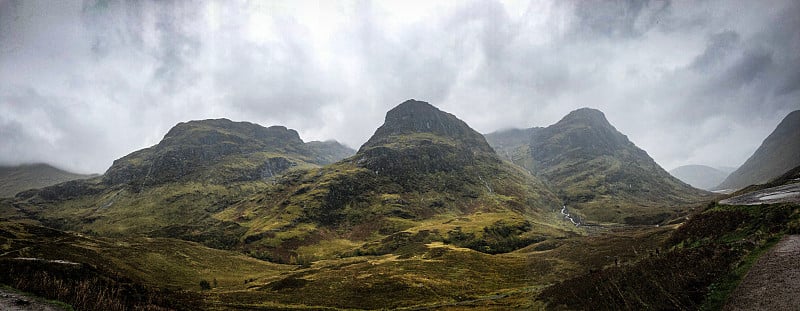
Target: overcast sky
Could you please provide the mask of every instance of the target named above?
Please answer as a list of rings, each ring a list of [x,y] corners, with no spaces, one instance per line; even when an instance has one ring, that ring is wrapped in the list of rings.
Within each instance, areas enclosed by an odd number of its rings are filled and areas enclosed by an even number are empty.
[[[101,173],[118,157],[157,143],[174,123],[195,119],[223,118],[295,128],[305,141],[335,139],[357,149],[380,125],[387,110],[409,98],[427,101],[461,118],[482,134],[509,127],[548,126],[575,108],[592,107],[603,110],[611,123],[668,170],[683,164],[739,166],[787,113],[800,107],[800,1],[504,1],[340,1],[227,1],[211,2],[26,1],[0,0],[0,163],[47,162],[73,171]]]

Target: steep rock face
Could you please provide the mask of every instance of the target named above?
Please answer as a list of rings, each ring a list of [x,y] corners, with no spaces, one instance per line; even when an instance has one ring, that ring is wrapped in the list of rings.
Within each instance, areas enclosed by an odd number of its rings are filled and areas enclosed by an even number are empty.
[[[722,190],[729,189],[739,189],[751,185],[765,183],[785,173],[800,164],[800,109],[787,115],[770,135],[766,138],[755,152],[745,163],[727,177],[716,189]]]
[[[418,101],[412,99],[404,102],[387,112],[384,124],[375,131],[374,135],[360,148],[359,153],[371,148],[383,145],[391,145],[404,142],[402,139],[398,141],[401,136],[412,134],[427,133],[439,137],[444,137],[457,142],[476,152],[494,152],[483,136],[472,129],[465,123],[450,113],[444,112],[426,102]]]
[[[600,110],[584,108],[572,112],[555,124],[532,133],[530,149],[534,174],[541,176],[550,183],[567,205],[579,208],[581,213],[590,220],[598,221],[636,223],[649,223],[661,221],[669,217],[669,213],[656,209],[646,209],[652,207],[686,204],[698,201],[705,193],[690,186],[671,176],[663,169],[644,151],[637,147],[611,125]]]
[[[389,111],[385,122],[361,148],[352,161],[359,166],[373,171],[377,174],[388,176],[394,181],[409,189],[421,189],[429,187],[441,188],[446,185],[432,185],[421,182],[427,175],[441,173],[465,173],[464,169],[481,163],[498,165],[500,160],[482,136],[456,117],[424,102],[409,100]]]
[[[709,190],[715,187],[727,177],[729,173],[727,173],[715,168],[703,165],[684,165],[686,166],[681,166],[674,169],[669,172],[670,174],[684,182],[700,189]]]

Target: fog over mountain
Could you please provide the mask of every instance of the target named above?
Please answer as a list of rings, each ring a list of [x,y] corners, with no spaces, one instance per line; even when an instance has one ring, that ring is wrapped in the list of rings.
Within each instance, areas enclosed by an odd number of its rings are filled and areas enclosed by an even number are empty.
[[[480,133],[488,133],[502,128],[548,126],[579,106],[601,109],[615,127],[666,169],[694,163],[739,167],[789,111],[800,109],[800,1],[630,1],[615,3],[588,1],[497,1],[311,2],[211,1],[207,2],[29,1],[0,1],[0,164],[46,162],[80,173],[101,173],[118,157],[157,143],[174,124],[190,120],[220,118],[295,128],[304,141],[335,139],[355,149],[366,141],[392,106],[410,97],[436,103],[439,108],[457,115]]]

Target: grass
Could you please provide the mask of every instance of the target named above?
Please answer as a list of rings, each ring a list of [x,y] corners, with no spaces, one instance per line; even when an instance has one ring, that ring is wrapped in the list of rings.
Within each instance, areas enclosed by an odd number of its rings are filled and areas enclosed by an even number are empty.
[[[9,238],[0,238],[0,248],[4,249],[3,258],[25,257],[66,260],[83,263],[109,271],[113,271],[144,284],[176,290],[180,289],[197,290],[201,280],[218,280],[218,289],[236,290],[245,288],[245,280],[276,277],[287,271],[294,270],[296,266],[280,265],[258,260],[237,252],[209,248],[194,242],[165,238],[130,238],[120,239],[98,238],[77,234],[67,233],[41,227],[17,223],[3,223],[0,228]]]
[[[761,254],[780,239],[782,235],[793,230],[800,219],[800,206],[788,204],[749,206],[718,206],[712,204],[702,212],[692,215],[688,221],[677,228],[655,251],[649,249],[647,257],[596,270],[564,280],[543,290],[539,297],[551,308],[611,310],[668,309],[719,309],[747,271]]]
[[[135,235],[166,236],[201,242],[207,245],[219,248],[231,248],[244,231],[233,224],[222,222],[211,217],[213,213],[238,200],[267,187],[267,183],[259,182],[233,183],[227,186],[194,182],[166,184],[145,189],[137,193],[124,188],[110,189],[101,193],[58,202],[32,204],[22,203],[22,210],[33,215],[44,223],[57,228],[87,233],[100,236],[115,237]]]
[[[260,308],[313,309],[336,308],[407,308],[415,306],[448,306],[453,309],[462,306],[493,306],[503,309],[535,309],[543,303],[534,300],[535,294],[546,286],[566,277],[577,275],[595,267],[601,267],[614,263],[606,257],[611,254],[634,258],[645,255],[647,245],[655,245],[670,232],[669,228],[616,229],[583,236],[576,234],[564,234],[559,238],[540,242],[510,253],[491,255],[439,241],[421,242],[402,255],[396,253],[377,256],[356,256],[339,258],[327,254],[345,251],[358,244],[346,239],[328,239],[323,242],[299,247],[296,265],[279,265],[253,259],[236,252],[211,249],[196,243],[164,238],[101,238],[62,232],[25,224],[3,223],[0,236],[14,235],[3,240],[4,257],[37,257],[68,260],[87,264],[148,286],[202,293],[204,309]],[[502,213],[476,213],[469,219],[455,217],[451,223],[445,224],[447,217],[440,218],[441,222],[428,221],[425,228],[417,228],[415,232],[431,230],[438,225],[448,228],[453,224],[478,232],[504,218]],[[207,291],[201,291],[200,282],[204,280],[213,285],[216,278],[218,285]],[[633,241],[641,247],[638,256],[630,246]],[[320,256],[312,262],[304,262],[302,256]],[[546,243],[556,243],[554,247],[537,248]]]
[[[290,172],[262,191],[214,215],[215,219],[225,222],[234,222],[248,229],[242,238],[244,250],[258,257],[279,262],[289,262],[293,258],[328,259],[351,255],[353,250],[371,248],[394,235],[405,232],[413,234],[426,230],[433,233],[431,240],[445,241],[448,233],[457,228],[467,234],[475,234],[475,240],[479,240],[487,229],[502,219],[512,223],[530,223],[529,228],[516,232],[509,240],[529,241],[545,235],[559,236],[576,229],[550,213],[558,206],[557,199],[544,185],[522,169],[488,155],[473,155],[476,159],[462,159],[459,142],[428,133],[394,136],[389,143],[372,147],[350,159],[321,168]],[[401,171],[393,170],[399,160],[420,170],[409,169],[405,163]],[[512,248],[502,247],[505,252],[528,244],[514,242]],[[380,254],[392,247],[377,245]],[[397,139],[404,142],[395,145]]]
[[[736,289],[752,266],[759,258],[781,240],[776,237],[773,237],[763,245],[758,247],[742,258],[736,267],[718,281],[710,285],[707,297],[700,307],[701,310],[722,310],[732,292]]]

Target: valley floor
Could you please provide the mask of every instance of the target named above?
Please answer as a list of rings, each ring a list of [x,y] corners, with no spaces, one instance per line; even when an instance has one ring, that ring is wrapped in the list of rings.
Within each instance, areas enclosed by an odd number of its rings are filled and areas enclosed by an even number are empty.
[[[800,296],[796,295],[800,292],[800,235],[787,235],[767,253],[763,255],[749,271],[735,291],[731,294],[730,299],[723,310],[796,310],[800,304]]]

